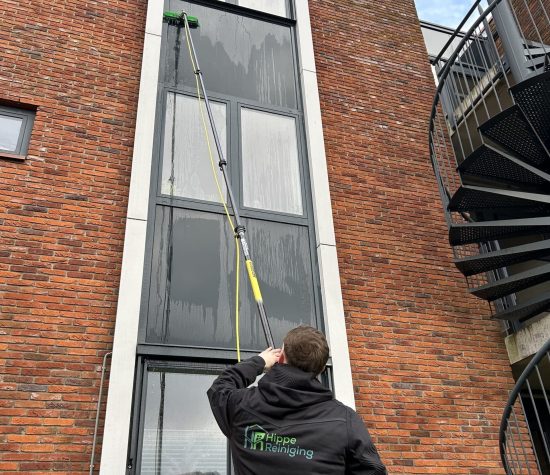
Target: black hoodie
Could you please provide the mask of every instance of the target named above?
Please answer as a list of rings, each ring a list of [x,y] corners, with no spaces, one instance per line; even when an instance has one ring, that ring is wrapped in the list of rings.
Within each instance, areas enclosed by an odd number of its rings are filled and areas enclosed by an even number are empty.
[[[213,413],[221,430],[229,440],[235,473],[239,475],[337,474],[385,475],[386,471],[362,421],[354,411],[334,399],[332,393],[317,380],[314,375],[288,365],[275,365],[259,382],[256,388],[247,388],[263,371],[265,364],[261,357],[257,356],[226,369],[215,381],[207,393]]]

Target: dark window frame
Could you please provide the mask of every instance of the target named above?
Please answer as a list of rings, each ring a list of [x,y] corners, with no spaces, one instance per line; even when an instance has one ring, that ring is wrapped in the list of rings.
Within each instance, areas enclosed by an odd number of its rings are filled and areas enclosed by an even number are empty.
[[[23,109],[15,107],[5,106],[0,105],[0,116],[17,118],[22,120],[21,128],[18,137],[16,149],[12,150],[0,149],[0,158],[26,159],[27,153],[35,117],[35,111],[33,110]]]
[[[305,134],[303,103],[303,94],[301,90],[297,44],[296,20],[289,18],[284,18],[231,4],[208,0],[184,0],[191,3],[278,24],[291,28],[291,45],[294,79],[296,86],[297,109],[268,105],[255,101],[234,96],[209,91],[209,99],[227,104],[227,122],[228,171],[229,175],[238,177],[237,186],[233,185],[233,192],[238,203],[241,216],[245,219],[262,220],[301,226],[307,228],[309,237],[309,257],[311,265],[314,308],[317,327],[324,331],[324,316],[320,288],[320,273],[317,254],[315,224],[313,218],[313,209],[310,167]],[[248,108],[295,117],[297,126],[298,154],[301,179],[303,212],[303,216],[242,207],[240,151],[240,107]],[[171,197],[160,193],[162,177],[162,156],[164,144],[164,128],[167,98],[170,93],[182,94],[196,98],[196,88],[184,85],[175,87],[166,74],[167,62],[163,61],[166,53],[167,43],[163,41],[161,52],[153,153],[145,260],[145,266],[141,299],[138,344],[141,349],[147,344],[146,337],[153,255],[155,217],[159,206],[173,207],[220,214],[224,213],[223,206],[219,203],[181,197]],[[190,345],[181,346],[170,344],[151,343],[158,350],[165,348],[175,357],[179,354],[183,357]],[[209,348],[211,358],[215,358],[215,353],[228,351],[223,348]],[[168,25],[164,23],[162,38],[166,37]],[[294,18],[294,4],[289,10]],[[254,254],[254,243],[251,242],[252,254]],[[269,302],[266,303],[269,315]],[[205,82],[208,88],[208,77]],[[158,355],[162,357],[162,351]]]
[[[218,362],[213,362],[205,360],[165,360],[157,358],[140,358],[138,360],[138,369],[139,377],[135,379],[139,381],[139,387],[136,383],[136,390],[134,393],[134,403],[133,408],[140,408],[132,414],[132,425],[135,429],[131,431],[131,442],[128,457],[128,473],[133,474],[137,474],[141,473],[141,465],[146,403],[146,391],[149,371],[153,370],[169,372],[177,372],[191,374],[218,375],[229,365]],[[227,474],[232,474],[231,459],[229,449],[229,445],[226,441],[227,447]]]
[[[157,122],[160,122],[161,128],[156,138],[158,142],[158,152],[153,155],[158,166],[154,178],[156,181],[156,194],[151,193],[150,197],[156,199],[157,204],[162,204],[181,208],[203,210],[201,211],[224,213],[223,206],[218,202],[211,201],[181,196],[172,196],[162,193],[162,177],[165,122],[165,116],[167,108],[167,101],[169,94],[181,95],[193,99],[197,100],[196,90],[193,92],[192,88],[179,89],[165,86],[163,89],[163,95],[160,99],[162,103],[161,109],[164,114],[164,117],[157,113]],[[228,173],[230,177],[235,174],[233,161],[228,158],[231,154],[233,136],[231,132],[231,113],[232,105],[231,101],[224,97],[208,92],[210,102],[223,103],[226,107],[226,129],[227,133],[226,142],[228,164],[229,168]],[[213,148],[214,160],[216,160],[217,152]]]
[[[131,419],[130,436],[127,457],[127,475],[140,474],[141,466],[146,400],[147,377],[150,368],[161,370],[194,374],[207,374],[214,375],[219,374],[225,369],[236,361],[205,359],[196,354],[186,359],[163,359],[155,355],[148,355],[138,356],[136,363],[136,372]],[[319,377],[320,381],[334,393],[332,361],[330,357],[326,367]],[[227,474],[231,475],[234,473],[229,445],[227,442]],[[256,355],[256,353],[242,354],[243,360]]]

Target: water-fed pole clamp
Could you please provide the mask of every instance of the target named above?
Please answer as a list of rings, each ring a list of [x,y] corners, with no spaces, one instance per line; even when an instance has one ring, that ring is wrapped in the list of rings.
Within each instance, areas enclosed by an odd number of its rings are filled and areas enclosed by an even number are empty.
[[[244,225],[239,225],[234,228],[235,233],[236,237],[239,237],[246,232],[246,229]]]

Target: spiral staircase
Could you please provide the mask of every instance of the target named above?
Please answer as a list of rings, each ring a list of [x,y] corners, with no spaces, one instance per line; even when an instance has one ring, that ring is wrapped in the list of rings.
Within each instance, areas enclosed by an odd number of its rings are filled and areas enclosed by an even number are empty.
[[[510,322],[523,322],[550,310],[550,21],[549,10],[532,11],[514,10],[519,2],[495,0],[482,12],[468,32],[450,39],[447,45],[447,58],[442,53],[434,62],[439,82],[432,112],[430,131],[430,150],[449,229],[449,240],[455,255],[455,265],[466,277],[470,293],[489,302],[494,317]],[[479,0],[473,6],[463,23],[467,21],[479,6]],[[533,24],[525,23],[525,18],[533,20]],[[498,34],[504,30],[505,38]]]
[[[550,214],[550,71],[546,71],[509,88],[515,104],[480,125],[479,131],[485,141],[459,164],[458,170],[462,183],[450,199],[446,209],[450,212],[456,212],[467,217],[467,223],[450,223],[449,238],[452,247],[476,243],[483,252],[487,241],[498,241],[500,249],[455,259],[455,264],[462,273],[468,277],[528,262],[528,268],[468,289],[473,295],[492,302],[543,283],[550,282],[550,238]],[[550,291],[541,290],[537,295],[496,311],[494,317],[510,320],[527,319],[550,308]]]

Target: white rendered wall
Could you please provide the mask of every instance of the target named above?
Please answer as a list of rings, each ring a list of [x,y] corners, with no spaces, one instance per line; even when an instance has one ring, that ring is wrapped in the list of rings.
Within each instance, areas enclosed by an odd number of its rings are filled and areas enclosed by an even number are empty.
[[[126,229],[113,348],[100,469],[100,475],[121,475],[125,473],[132,400],[138,330],[145,249],[149,193],[156,103],[161,44],[163,0],[149,0],[148,5],[137,114]]]
[[[321,281],[321,286],[326,332],[331,350],[336,398],[350,407],[355,408],[355,403],[341,289],[331,203],[319,97],[308,3],[307,0],[295,0],[301,85],[303,93],[306,136],[311,175],[313,208],[316,231],[316,242]]]

